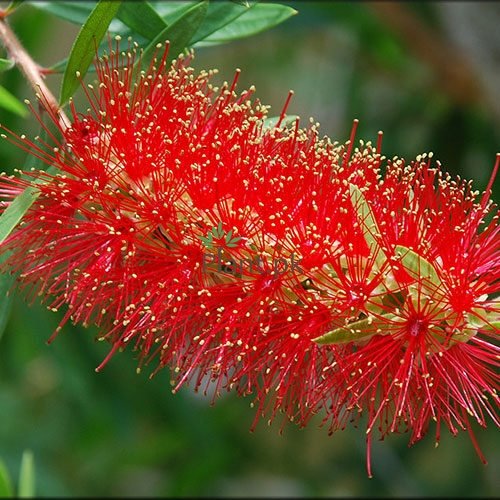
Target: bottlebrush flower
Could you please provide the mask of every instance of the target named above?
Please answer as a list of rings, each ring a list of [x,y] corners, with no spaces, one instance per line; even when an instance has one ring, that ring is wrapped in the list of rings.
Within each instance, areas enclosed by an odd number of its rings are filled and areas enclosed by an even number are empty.
[[[411,432],[410,445],[424,437],[432,421],[436,422],[436,445],[439,441],[441,425],[445,425],[455,435],[459,429],[467,430],[479,454],[484,461],[471,429],[470,418],[486,427],[488,415],[498,427],[499,348],[498,343],[500,313],[499,288],[500,239],[498,222],[499,214],[487,199],[500,160],[499,154],[490,184],[481,200],[466,181],[454,180],[422,158],[408,167],[400,159],[388,165],[386,173],[377,186],[363,192],[351,187],[352,197],[367,243],[371,246],[372,271],[365,282],[365,288],[374,279],[378,281],[375,289],[363,295],[363,305],[339,328],[316,341],[340,343],[355,339],[347,345],[333,377],[325,378],[320,390],[324,401],[331,399],[335,403],[327,407],[331,431],[343,427],[348,419],[356,418],[363,412],[367,412],[368,471],[371,476],[370,451],[372,434],[377,426],[381,436],[403,430]],[[484,221],[490,211],[494,214],[489,223]],[[371,266],[361,263],[359,267],[365,270]]]
[[[23,179],[4,178],[0,190],[6,205],[23,186],[33,186],[40,194],[19,226],[0,247],[9,257],[4,267],[18,273],[23,286],[45,298],[51,310],[65,309],[58,332],[67,321],[98,325],[112,348],[99,370],[117,350],[133,344],[142,365],[157,359],[159,368],[170,367],[174,391],[191,380],[197,388],[215,385],[215,394],[230,388],[256,397],[257,415],[273,419],[278,412],[304,426],[315,413],[323,414],[333,431],[364,412],[368,414],[368,461],[373,430],[378,425],[382,436],[409,428],[412,443],[423,437],[432,420],[447,426],[451,432],[470,427],[469,417],[484,425],[488,414],[498,426],[498,298],[500,279],[499,215],[487,198],[492,184],[480,201],[468,183],[455,180],[423,158],[406,167],[401,159],[386,163],[377,146],[367,143],[354,148],[355,126],[349,142],[339,145],[319,136],[317,123],[305,128],[284,126],[287,103],[276,125],[266,122],[267,108],[251,98],[254,89],[236,94],[236,80],[217,89],[211,85],[213,72],[194,73],[188,55],[167,66],[167,50],[134,80],[135,50],[122,53],[117,49],[97,62],[97,85],[86,88],[90,109],[81,115],[71,104],[71,122],[65,125],[46,107],[62,138],[36,142],[9,133],[10,140],[56,168],[56,172],[26,172]]]

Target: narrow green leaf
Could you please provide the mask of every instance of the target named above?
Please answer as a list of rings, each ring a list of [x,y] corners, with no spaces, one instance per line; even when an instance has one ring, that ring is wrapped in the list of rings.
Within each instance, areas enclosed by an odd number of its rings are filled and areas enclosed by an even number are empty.
[[[255,5],[255,2],[244,5],[226,1],[218,1],[209,3],[207,14],[202,24],[190,42],[193,44],[202,40],[220,30],[229,24],[235,22],[237,18],[247,13],[249,9]]]
[[[11,498],[14,496],[14,492],[11,481],[9,473],[5,464],[1,459],[0,462],[0,498]]]
[[[52,73],[64,73],[66,69],[68,62],[69,58],[65,58],[60,61],[54,64],[48,68]],[[98,48],[97,53],[100,58],[104,53],[109,52],[109,44],[107,39],[101,43]],[[94,65],[90,65],[87,71],[87,74],[96,72],[96,69]]]
[[[197,4],[201,0],[193,0],[189,1],[183,0],[170,0],[167,2],[159,0],[161,1],[151,1],[155,9],[160,16],[168,25],[172,24],[185,14],[190,8]]]
[[[264,119],[263,126],[264,129],[271,129],[276,127],[280,119],[280,116],[274,116],[272,117],[268,117]],[[299,117],[296,115],[288,115],[283,118],[280,124],[280,128],[285,128],[290,125],[295,123]]]
[[[474,307],[471,312],[467,314],[467,321],[469,328],[473,328],[476,333],[479,329],[486,332],[498,332],[500,329],[500,312],[496,309],[490,310],[491,304],[487,302],[482,305]]]
[[[64,20],[80,26],[84,24],[96,5],[97,1],[46,1],[33,0],[25,2],[40,10]],[[115,18],[110,22],[109,29],[112,33],[126,35],[130,32],[128,27],[119,20]]]
[[[405,270],[409,273],[411,277],[427,286],[432,284],[432,291],[443,290],[444,287],[438,273],[433,265],[424,258],[409,248],[401,245],[395,247],[396,256],[400,256],[400,260]]]
[[[245,14],[237,18],[235,21],[228,24],[203,40],[201,45],[219,43],[242,38],[256,34],[269,29],[283,22],[298,12],[294,9],[285,5],[269,3],[258,3],[249,7]]]
[[[0,217],[0,243],[3,242],[17,225],[39,195],[39,191],[33,187],[27,187],[20,195],[16,197],[4,211]]]
[[[87,19],[78,34],[71,50],[67,66],[63,78],[59,102],[62,106],[67,102],[79,86],[80,78],[84,77],[95,55],[95,51],[106,32],[112,19],[116,14],[121,4],[120,0],[113,1],[109,0],[100,0]],[[80,77],[76,76],[78,71]]]
[[[391,323],[396,319],[396,315],[389,314],[377,317],[371,316],[336,329],[312,340],[320,345],[339,344],[366,339],[378,334],[390,333],[393,329]]]
[[[203,21],[206,15],[208,7],[208,0],[204,0],[189,8],[181,17],[158,34],[144,50],[140,63],[142,68],[146,67],[154,55],[157,50],[157,45],[165,43],[168,39],[170,42],[168,60],[174,59],[188,46],[191,39]],[[139,60],[134,70],[137,71]]]
[[[134,32],[141,35],[147,39],[150,40],[167,27],[167,23],[160,16],[153,7],[153,6],[146,1],[142,0],[143,1],[123,2],[118,12],[117,17]]]
[[[24,450],[22,457],[19,477],[18,494],[18,498],[31,498],[35,496],[35,479],[34,460],[32,451],[28,450]]]
[[[6,10],[9,15],[21,5],[26,0],[12,0],[8,6]]]
[[[14,63],[12,60],[0,58],[0,71],[5,71],[10,69],[14,67]]]
[[[486,330],[500,331],[500,321],[494,321],[482,327],[482,328]]]
[[[16,197],[3,212],[0,216],[0,244],[5,240],[21,220],[25,214],[41,193],[39,191],[35,186],[30,186],[24,190],[21,194]],[[36,168],[36,165],[40,163],[40,161],[34,157],[29,158],[33,160],[29,163],[29,168]],[[46,171],[50,174],[54,174],[57,170],[55,166],[50,166]],[[33,182],[36,184],[44,182],[38,179]]]
[[[248,1],[249,0],[229,0],[233,3],[241,5],[245,7],[249,7],[250,5]]]
[[[12,287],[14,280],[14,276],[7,272],[0,274],[0,339],[1,339],[5,330],[9,317],[12,304],[12,295],[8,293]],[[0,263],[2,263],[6,260],[7,256],[5,253],[4,255],[0,256]]]
[[[374,254],[374,261],[379,270],[381,269],[387,260],[386,256],[376,239],[380,237],[380,231],[373,212],[361,191],[356,185],[350,184],[349,188],[350,192],[351,202],[357,213],[358,220],[361,226],[367,245]]]
[[[22,117],[26,116],[27,111],[24,105],[13,95],[6,89],[0,85],[0,106],[9,111],[18,115]]]

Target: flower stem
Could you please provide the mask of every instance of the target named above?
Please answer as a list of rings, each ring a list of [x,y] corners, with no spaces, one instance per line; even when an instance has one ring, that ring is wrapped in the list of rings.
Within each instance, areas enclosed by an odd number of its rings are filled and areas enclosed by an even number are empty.
[[[44,82],[41,69],[24,48],[11,28],[5,19],[0,16],[0,40],[4,46],[9,56],[21,70],[32,87],[36,95],[40,100],[43,96],[44,104],[48,111],[54,113],[58,120],[62,130],[65,130],[70,122],[60,107],[57,100]]]

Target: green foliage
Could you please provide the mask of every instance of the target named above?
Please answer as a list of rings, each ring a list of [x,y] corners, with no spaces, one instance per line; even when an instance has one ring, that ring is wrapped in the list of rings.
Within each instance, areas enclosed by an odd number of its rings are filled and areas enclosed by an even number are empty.
[[[27,112],[25,106],[13,95],[8,90],[1,86],[0,87],[0,107],[1,107],[17,115],[22,117],[26,116]]]
[[[167,27],[167,23],[160,16],[151,4],[146,1],[137,1],[131,2],[123,1],[117,14],[117,17],[134,32],[148,39],[150,38],[152,33],[159,33]]]
[[[11,289],[14,282],[14,277],[10,274],[6,272],[0,274],[0,341],[5,329],[11,308],[12,300],[12,294],[8,293]],[[0,257],[0,265],[5,261],[6,257],[5,255]]]
[[[228,42],[255,35],[278,25],[298,13],[295,9],[284,5],[268,3],[252,3],[245,11],[231,22],[226,24],[219,29],[203,39],[197,39],[200,45],[213,45]]]
[[[73,45],[63,77],[59,101],[61,104],[65,104],[77,89],[80,83],[80,79],[84,77],[95,56],[95,50],[106,33],[108,26],[120,7],[121,2],[117,0],[100,0],[83,25]]]
[[[14,494],[14,489],[9,472],[3,460],[0,460],[0,498],[31,498],[35,496],[35,473],[33,452],[30,450],[24,450],[21,461],[18,484],[17,495]]]
[[[33,452],[29,450],[24,450],[22,457],[21,466],[19,476],[18,497],[23,498],[31,498],[35,496],[35,472],[34,463]]]
[[[10,69],[14,66],[14,62],[11,60],[0,58],[0,72],[5,71]]]
[[[409,248],[398,244],[395,249],[397,257],[398,255],[404,268],[410,275],[414,279],[422,283],[434,293],[439,292],[444,293],[444,285],[441,280],[438,273],[433,264],[420,255]]]
[[[377,334],[387,334],[391,332],[391,326],[397,317],[391,314],[387,314],[376,317],[370,316],[348,324],[343,327],[337,328],[312,340],[320,345],[339,344],[355,341],[366,340]]]
[[[378,241],[380,235],[380,231],[373,212],[369,204],[359,188],[352,183],[349,187],[350,191],[351,202],[357,214],[358,221],[362,229],[365,240],[372,253],[374,251],[374,260],[378,269],[382,269],[387,259]]]
[[[166,40],[170,41],[168,58],[170,60],[178,56],[189,43],[190,40],[201,24],[206,14],[208,6],[208,0],[197,3],[191,7],[178,19],[158,34],[147,46],[144,51],[140,61],[136,62],[145,68],[157,50],[157,44],[163,44]]]
[[[17,9],[25,0],[12,0],[8,6],[6,10],[9,15]]]
[[[0,498],[10,498],[14,496],[13,492],[13,488],[11,480],[10,475],[4,462],[0,459]]]
[[[141,48],[145,49],[147,56],[151,56],[157,43],[163,43],[168,39],[171,43],[171,53],[175,57],[186,47],[202,45],[215,45],[254,35],[274,27],[288,19],[297,12],[291,7],[279,4],[262,4],[255,2],[240,4],[227,0],[205,1],[176,1],[166,2],[124,1],[109,25],[110,32],[125,37],[132,36]],[[76,24],[86,23],[94,2],[34,2],[33,6]],[[68,62],[66,58],[49,68],[54,72],[64,71]],[[108,48],[108,42],[99,45],[99,54]],[[89,51],[94,54],[92,46]]]

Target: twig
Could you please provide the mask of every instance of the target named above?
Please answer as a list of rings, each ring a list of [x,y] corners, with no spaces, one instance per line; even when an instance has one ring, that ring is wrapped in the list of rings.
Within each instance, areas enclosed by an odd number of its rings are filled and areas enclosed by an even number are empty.
[[[47,86],[42,77],[42,71],[37,64],[31,57],[22,45],[8,24],[5,18],[0,17],[0,39],[10,57],[23,73],[33,89],[37,98],[41,99],[43,97],[44,102],[41,104],[58,119],[60,128],[63,132],[69,126],[70,122],[64,112],[60,107],[57,100]]]

